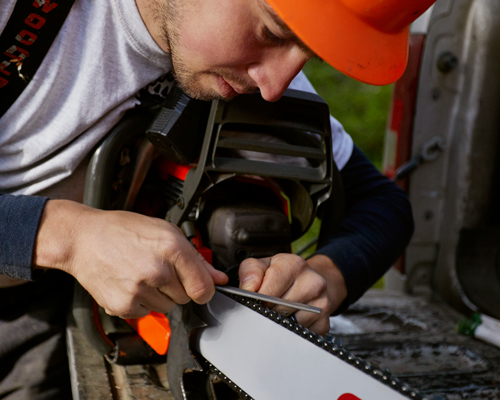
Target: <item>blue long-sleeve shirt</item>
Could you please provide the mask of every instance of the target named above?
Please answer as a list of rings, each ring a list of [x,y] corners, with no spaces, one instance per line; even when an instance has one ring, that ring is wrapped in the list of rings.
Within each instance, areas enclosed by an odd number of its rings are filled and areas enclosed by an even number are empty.
[[[316,254],[322,254],[330,257],[340,270],[344,277],[348,292],[347,298],[338,310],[339,313],[361,297],[388,269],[401,255],[410,240],[414,230],[414,224],[410,202],[405,193],[393,182],[379,172],[358,147],[354,146],[353,152],[348,162],[340,173],[344,187],[346,208],[345,216],[333,233],[321,238]]]

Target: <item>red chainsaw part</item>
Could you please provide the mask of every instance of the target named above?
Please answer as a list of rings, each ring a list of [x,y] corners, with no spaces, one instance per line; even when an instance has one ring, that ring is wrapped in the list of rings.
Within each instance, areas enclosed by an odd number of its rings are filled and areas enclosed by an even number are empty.
[[[356,396],[355,396],[351,394],[347,393],[342,395],[337,399],[340,400],[362,400]]]
[[[192,238],[192,242],[196,249],[204,258],[209,264],[212,264],[212,250],[204,246],[202,242],[201,238],[198,232],[196,236]]]
[[[181,181],[185,181],[186,177],[188,173],[193,167],[193,165],[181,165],[169,160],[161,158],[156,162],[156,166],[160,179],[167,180],[170,175],[175,177],[181,180]]]
[[[165,355],[168,350],[171,333],[169,322],[165,315],[154,311],[151,311],[147,316],[135,319],[126,319],[126,321],[152,349],[161,355]]]

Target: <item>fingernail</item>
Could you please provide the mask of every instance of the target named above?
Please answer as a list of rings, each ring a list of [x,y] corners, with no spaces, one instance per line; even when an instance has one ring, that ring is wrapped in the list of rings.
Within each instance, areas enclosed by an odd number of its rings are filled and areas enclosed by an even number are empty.
[[[245,277],[241,282],[240,287],[241,289],[246,290],[250,289],[252,287],[252,283],[255,279],[252,275]]]

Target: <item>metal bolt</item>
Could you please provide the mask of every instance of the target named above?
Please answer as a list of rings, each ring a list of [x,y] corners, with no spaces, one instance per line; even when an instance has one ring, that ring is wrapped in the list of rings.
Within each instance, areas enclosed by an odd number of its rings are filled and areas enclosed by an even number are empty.
[[[120,160],[119,162],[120,166],[124,166],[130,163],[131,162],[130,155],[130,151],[128,148],[124,148],[121,152],[120,156]]]
[[[458,59],[453,53],[448,51],[449,52],[445,52],[441,53],[439,57],[438,56],[437,66],[440,71],[444,73],[448,73],[457,68],[459,64],[459,60]]]
[[[183,197],[179,197],[177,200],[177,206],[181,209],[183,209],[185,205],[184,199]]]

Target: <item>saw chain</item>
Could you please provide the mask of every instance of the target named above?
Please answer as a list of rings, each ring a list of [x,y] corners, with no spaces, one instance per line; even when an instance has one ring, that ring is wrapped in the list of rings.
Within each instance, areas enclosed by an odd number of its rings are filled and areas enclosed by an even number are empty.
[[[390,372],[374,367],[368,362],[355,356],[334,340],[330,340],[312,332],[295,321],[293,317],[285,317],[275,311],[271,310],[263,305],[260,300],[254,300],[237,295],[224,293],[224,295],[229,297],[239,303],[281,326],[327,352],[333,356],[341,359],[364,373],[370,377],[386,385],[409,399],[416,400],[430,400],[416,390],[411,388],[396,377],[392,376]],[[214,365],[199,355],[195,358],[199,361],[206,373],[216,377],[227,385],[239,395],[240,399],[249,400],[254,399],[249,395],[227,376]]]

